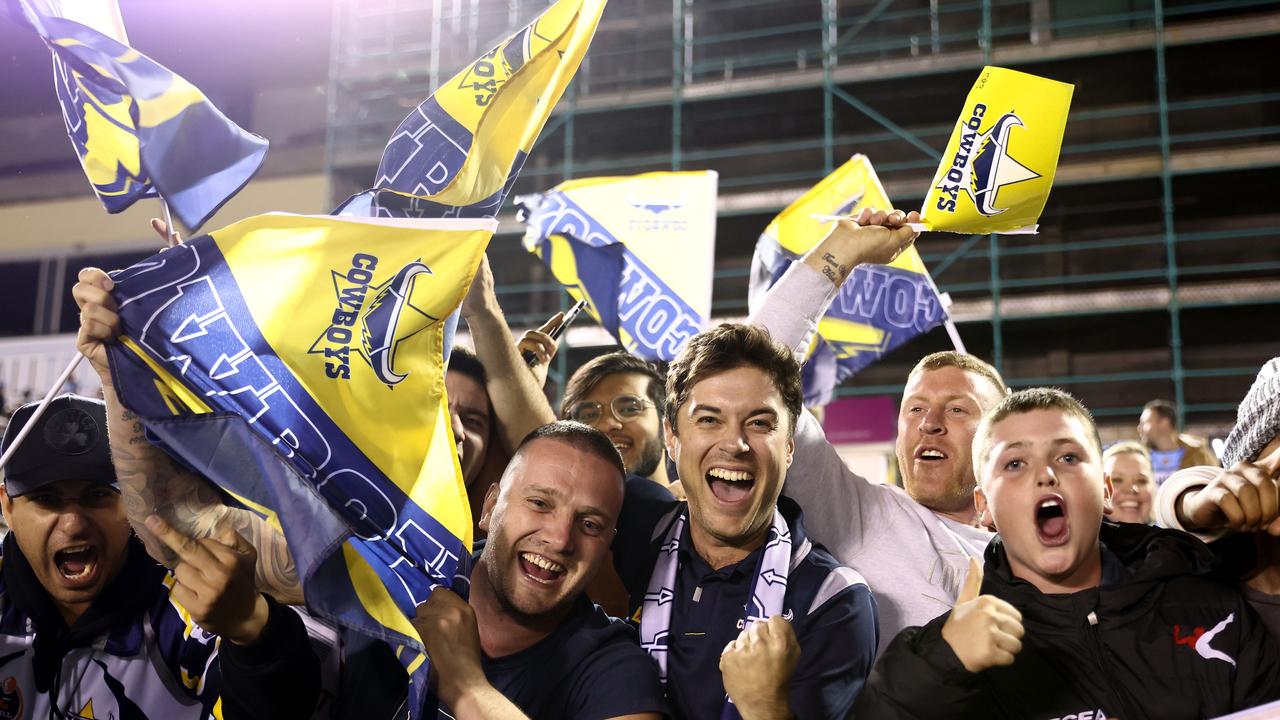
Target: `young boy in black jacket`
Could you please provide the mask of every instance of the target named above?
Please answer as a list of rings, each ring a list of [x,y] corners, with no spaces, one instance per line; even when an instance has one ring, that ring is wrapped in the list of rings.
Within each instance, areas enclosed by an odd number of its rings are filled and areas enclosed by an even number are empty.
[[[975,564],[955,609],[922,627],[905,629],[884,652],[854,709],[857,718],[952,718],[961,717],[1094,720],[1104,718],[1204,718],[1248,708],[1280,697],[1280,651],[1243,598],[1235,590],[1208,577],[1213,556],[1201,542],[1180,532],[1102,522],[1112,485],[1101,469],[1099,437],[1089,412],[1069,394],[1049,389],[1031,389],[1012,394],[985,416],[974,438],[973,459],[979,484],[974,497],[983,522],[995,526],[999,534],[987,549],[985,578]]]

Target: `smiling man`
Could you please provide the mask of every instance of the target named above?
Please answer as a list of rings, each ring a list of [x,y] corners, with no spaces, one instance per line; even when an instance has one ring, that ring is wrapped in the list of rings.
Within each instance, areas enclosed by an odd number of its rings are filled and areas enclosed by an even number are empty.
[[[496,720],[525,717],[600,720],[606,718],[656,719],[667,714],[654,663],[637,647],[633,628],[610,617],[587,599],[583,591],[604,562],[623,499],[624,469],[617,452],[606,436],[577,422],[558,422],[538,428],[519,445],[500,482],[489,489],[478,525],[489,535],[472,570],[468,601],[448,590],[436,590],[413,619],[432,661],[443,718]]]
[[[605,433],[619,450],[630,475],[649,479],[665,487],[668,479],[663,459],[663,445],[661,439],[661,415],[664,404],[664,383],[662,375],[653,365],[622,350],[596,357],[581,366],[567,382],[560,416],[589,425]]]
[[[876,642],[875,606],[865,582],[806,537],[798,505],[780,496],[794,450],[793,433],[802,402],[799,367],[789,352],[756,327],[726,324],[692,337],[668,370],[664,419],[665,444],[688,498],[687,503],[635,493],[630,483],[613,563],[631,594],[632,610],[639,610],[641,642],[662,668],[674,716],[682,718],[742,717],[748,719],[845,717],[870,668]]]
[[[3,717],[207,718],[215,714],[228,718],[297,718],[310,716],[319,696],[319,661],[309,647],[301,618],[254,589],[255,550],[238,533],[221,525],[214,538],[197,540],[186,537],[153,514],[146,526],[175,553],[173,574],[152,560],[132,533],[108,449],[106,409],[101,401],[66,394],[53,400],[41,417],[33,421],[35,403],[17,409],[0,445],[0,452],[12,446],[21,428],[36,423],[8,464],[0,497],[0,508],[12,531],[4,538],[0,576],[0,710]]]
[[[1071,396],[1048,388],[1016,392],[985,416],[974,438],[973,460],[980,483],[975,499],[984,520],[993,523],[999,533],[986,552],[985,577],[975,563],[969,589],[953,611],[900,634],[883,655],[857,706],[858,717],[1125,718],[1212,718],[1280,697],[1280,652],[1240,594],[1209,577],[1213,558],[1205,546],[1186,534],[1138,525],[1103,523],[1104,510],[1111,502],[1112,484],[1102,469],[1100,442],[1090,413]]]

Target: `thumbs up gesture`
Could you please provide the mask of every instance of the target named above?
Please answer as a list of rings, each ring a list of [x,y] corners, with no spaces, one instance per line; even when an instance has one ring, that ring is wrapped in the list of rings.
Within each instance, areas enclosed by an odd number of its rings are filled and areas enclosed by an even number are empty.
[[[983,575],[981,565],[972,556],[969,560],[969,570],[955,606],[941,631],[942,636],[968,671],[976,673],[993,666],[1013,664],[1015,655],[1021,650],[1024,632],[1020,612],[1008,602],[991,595],[979,595]]]

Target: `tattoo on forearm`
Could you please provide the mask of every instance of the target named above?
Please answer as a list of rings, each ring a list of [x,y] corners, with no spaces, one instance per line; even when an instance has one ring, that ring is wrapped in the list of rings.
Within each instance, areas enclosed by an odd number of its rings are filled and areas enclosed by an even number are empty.
[[[824,275],[838,287],[842,285],[849,275],[852,269],[849,266],[839,263],[835,257],[830,253],[824,253],[823,258],[824,265],[822,271]]]
[[[127,515],[152,556],[170,568],[175,564],[175,554],[145,531],[143,520],[156,513],[181,532],[195,538],[205,538],[214,535],[224,520],[258,550],[257,581],[259,589],[288,604],[300,604],[303,600],[296,570],[283,535],[260,517],[249,510],[227,506],[219,494],[209,483],[176,464],[167,454],[146,441],[143,426],[137,415],[117,404],[119,412],[109,419],[108,433],[113,462]]]

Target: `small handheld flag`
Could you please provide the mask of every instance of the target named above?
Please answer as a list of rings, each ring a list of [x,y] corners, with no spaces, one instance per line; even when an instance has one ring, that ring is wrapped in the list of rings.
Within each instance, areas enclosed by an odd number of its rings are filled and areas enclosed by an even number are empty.
[[[999,67],[986,66],[969,93],[921,211],[922,223],[928,230],[970,234],[1005,233],[1034,233],[1053,182],[1074,86]]]
[[[710,315],[714,254],[717,176],[713,171],[652,173],[629,177],[588,178],[565,182],[547,193],[516,198],[526,225],[525,247],[544,261],[564,288],[577,300],[585,299],[592,315],[627,351],[647,360],[672,360],[686,341],[705,327]]]
[[[54,0],[19,0],[24,14],[52,51],[56,91],[70,138],[93,189],[109,213],[120,213],[140,198],[160,196],[188,228],[197,228],[249,181],[264,160],[268,141],[243,130],[214,107],[198,88],[128,45],[116,0],[79,0],[65,3]]]

